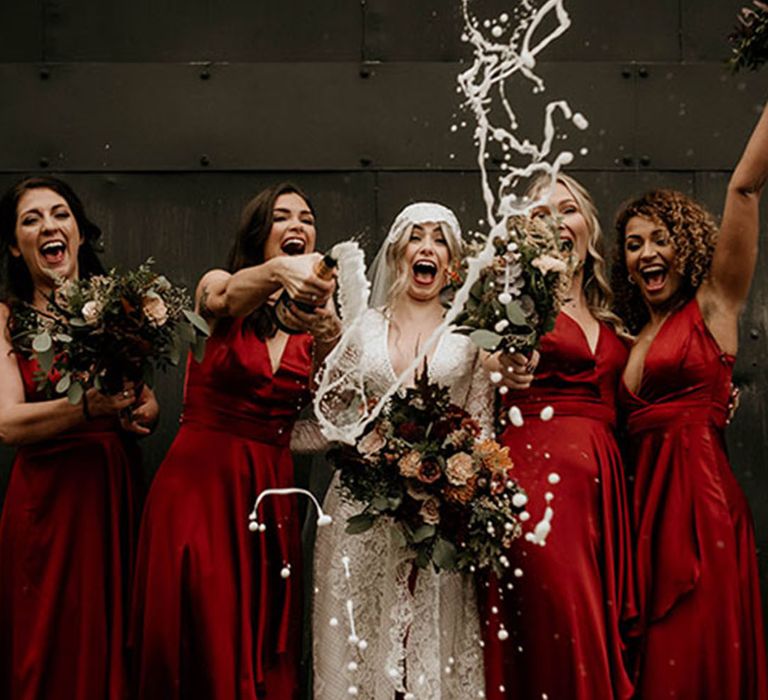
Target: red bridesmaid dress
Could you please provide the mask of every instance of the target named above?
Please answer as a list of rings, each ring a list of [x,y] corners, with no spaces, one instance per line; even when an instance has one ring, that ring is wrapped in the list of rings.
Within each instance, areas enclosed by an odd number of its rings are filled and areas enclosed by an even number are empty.
[[[294,419],[307,401],[311,358],[310,335],[290,336],[278,369],[273,375],[267,345],[242,327],[242,320],[220,321],[208,342],[203,363],[189,362],[181,427],[152,484],[143,517],[139,541],[131,640],[138,697],[148,700],[194,698],[209,700],[253,700],[259,698],[291,700],[298,692],[302,611],[300,527],[296,500],[292,495],[266,498],[259,509],[259,520],[267,525],[267,532],[254,534],[248,530],[248,518],[255,496],[264,489],[292,486],[295,482],[289,442]],[[283,579],[280,571],[289,565],[291,575]]]
[[[633,690],[625,664],[620,622],[634,615],[631,574],[629,521],[622,462],[614,435],[616,389],[628,352],[611,327],[602,323],[594,355],[578,323],[562,312],[553,331],[542,339],[541,360],[531,390],[507,395],[503,411],[517,405],[525,418],[523,427],[508,426],[500,438],[515,462],[514,475],[528,492],[531,517],[525,528],[530,530],[544,513],[546,492],[554,494],[552,530],[543,547],[518,538],[509,552],[510,573],[499,581],[494,577],[479,584],[485,654],[487,698],[502,700],[606,700],[630,698]],[[547,422],[539,417],[545,406],[553,406],[555,416]],[[552,485],[547,478],[552,473],[559,474],[560,482]],[[503,626],[509,637],[500,641],[498,631]],[[522,576],[514,576],[515,569],[522,569]]]
[[[132,441],[121,433],[117,421],[104,418],[17,450],[0,522],[0,696],[5,700],[123,700],[126,694],[125,633],[138,514],[139,455]],[[39,365],[18,356],[27,402],[49,398],[37,391],[33,376]]]
[[[646,355],[641,385],[636,396],[623,385],[619,393],[628,413],[631,455],[635,473],[632,507],[636,532],[638,595],[641,619],[634,631],[641,639],[637,697],[652,700],[671,697],[686,700],[765,700],[768,696],[765,649],[753,525],[748,503],[730,468],[723,437],[734,357],[722,352],[703,321],[696,298],[666,320]]]

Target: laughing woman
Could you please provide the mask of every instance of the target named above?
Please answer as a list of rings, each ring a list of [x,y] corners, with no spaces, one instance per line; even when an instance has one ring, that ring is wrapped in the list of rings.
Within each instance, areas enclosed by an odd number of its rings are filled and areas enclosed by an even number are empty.
[[[642,639],[637,698],[668,698],[764,700],[767,696],[765,649],[753,526],[747,501],[733,474],[726,455],[724,435],[732,369],[738,344],[738,320],[747,298],[757,258],[759,197],[768,176],[768,112],[764,112],[729,183],[720,231],[704,208],[681,193],[657,189],[623,207],[616,220],[620,247],[615,282],[627,319],[633,322],[638,335],[627,364],[620,393],[628,413],[628,427],[635,474],[632,504],[637,544],[637,563],[641,624],[635,631]]]
[[[83,404],[73,405],[65,398],[51,399],[36,386],[37,363],[14,353],[8,336],[13,320],[9,306],[0,303],[0,440],[18,448],[0,522],[0,696],[9,700],[123,700],[127,689],[124,650],[128,594],[138,517],[137,491],[138,455],[128,433],[146,434],[157,416],[157,405],[149,389],[143,389],[137,406],[133,387],[111,397],[90,389]],[[9,190],[0,202],[0,237],[6,277],[5,301],[11,304],[22,302],[46,311],[48,298],[60,281],[84,278],[105,272],[93,250],[101,231],[87,218],[80,200],[65,182],[50,177],[26,179]],[[133,404],[132,421],[120,420],[120,412]]]
[[[212,331],[202,363],[188,363],[181,428],[151,487],[140,534],[132,629],[138,697],[148,700],[187,698],[226,700],[290,700],[297,697],[302,607],[301,600],[299,513],[293,496],[265,501],[259,518],[270,526],[267,535],[257,536],[248,531],[248,515],[255,496],[264,489],[293,486],[293,466],[288,444],[294,420],[306,402],[313,361],[322,357],[326,340],[338,337],[335,316],[316,312],[324,321],[314,325],[315,336],[306,333],[290,335],[276,329],[272,300],[284,289],[296,301],[322,305],[329,299],[335,284],[318,278],[313,269],[320,256],[315,253],[315,213],[307,197],[294,186],[283,184],[262,191],[246,206],[226,270],[213,270],[201,277],[196,296],[199,310],[209,321]],[[290,577],[280,577],[285,566],[293,567]]]

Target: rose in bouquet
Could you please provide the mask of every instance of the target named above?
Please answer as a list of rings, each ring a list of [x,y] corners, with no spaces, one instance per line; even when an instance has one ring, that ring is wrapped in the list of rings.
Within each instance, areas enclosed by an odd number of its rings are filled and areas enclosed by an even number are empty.
[[[494,259],[482,271],[472,287],[466,304],[455,320],[456,332],[468,335],[475,344],[486,351],[528,354],[536,348],[541,337],[552,329],[570,285],[570,253],[561,249],[558,231],[552,219],[544,217],[530,218],[522,216],[508,217],[505,235],[494,237]],[[459,259],[449,273],[449,284],[446,290],[446,301],[463,284],[466,277],[466,268]],[[474,256],[478,251],[469,250],[468,254]]]
[[[448,389],[429,380],[425,369],[414,386],[395,394],[379,418],[371,424],[355,446],[343,445],[332,450],[328,456],[339,470],[342,498],[364,505],[362,511],[348,520],[347,533],[363,533],[384,517],[393,520],[393,535],[414,552],[415,563],[422,568],[431,563],[438,570],[473,570],[491,567],[499,572],[506,561],[504,551],[521,532],[519,517],[528,499],[510,474],[513,464],[506,449],[491,439],[479,440],[480,428],[466,411],[451,403]]]
[[[743,7],[739,12],[737,25],[734,31],[729,37],[732,47],[732,55],[728,63],[735,72],[742,68],[755,70],[768,61],[768,3],[763,0],[753,0],[752,5]]]
[[[41,369],[37,377],[40,384],[57,394],[65,394],[73,404],[79,402],[87,389],[94,387],[108,393],[118,393],[126,380],[153,385],[154,370],[178,364],[187,349],[192,348],[196,358],[201,360],[209,331],[206,321],[191,310],[191,300],[184,289],[173,285],[163,276],[154,272],[151,259],[134,270],[121,274],[113,269],[108,274],[63,282],[50,297],[45,311],[21,302],[13,306],[11,332],[15,350],[36,359]]]

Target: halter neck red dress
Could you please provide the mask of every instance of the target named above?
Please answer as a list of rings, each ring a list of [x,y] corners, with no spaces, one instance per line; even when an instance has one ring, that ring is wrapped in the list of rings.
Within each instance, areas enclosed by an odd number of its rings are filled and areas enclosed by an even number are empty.
[[[753,525],[748,503],[729,466],[723,432],[725,425],[734,357],[722,352],[704,322],[696,298],[666,320],[647,352],[639,392],[633,395],[622,382],[620,399],[628,413],[631,457],[634,468],[633,518],[636,531],[638,594],[641,616],[635,632],[642,640],[637,697],[651,700],[670,697],[695,700],[767,699],[765,649]]]
[[[579,324],[562,312],[553,331],[542,338],[540,363],[530,391],[509,393],[504,403],[504,412],[517,405],[525,418],[523,427],[508,426],[500,437],[515,463],[514,475],[528,493],[531,518],[525,528],[530,531],[544,513],[546,492],[554,494],[552,530],[543,547],[518,538],[508,555],[510,563],[509,575],[479,584],[485,647],[487,697],[498,700],[606,700],[630,698],[632,688],[623,658],[624,649],[620,633],[620,620],[634,615],[631,574],[629,522],[622,462],[614,435],[616,389],[628,352],[611,327],[601,322],[598,342],[593,355]],[[548,421],[541,420],[541,410],[552,405],[555,417]],[[547,478],[552,473],[559,474],[560,482],[552,485]],[[500,641],[498,634],[501,624],[510,637]]]
[[[125,633],[138,514],[139,454],[132,440],[121,433],[115,419],[97,419],[52,438],[18,448],[0,520],[0,697],[9,700],[123,700],[126,694]],[[21,356],[17,358],[28,403],[49,398],[37,390],[34,377],[38,364]]]
[[[307,401],[311,360],[309,335],[290,336],[278,369],[273,375],[267,346],[237,320],[220,321],[208,342],[203,363],[188,362],[182,425],[152,484],[143,517],[139,543],[131,639],[135,660],[138,697],[148,700],[187,698],[214,700],[292,699],[298,691],[301,623],[301,558],[299,516],[294,496],[278,496],[265,499],[259,509],[259,520],[267,525],[266,533],[250,533],[248,516],[259,491],[295,485],[289,442],[294,420]],[[290,576],[283,578],[280,570],[290,565]]]

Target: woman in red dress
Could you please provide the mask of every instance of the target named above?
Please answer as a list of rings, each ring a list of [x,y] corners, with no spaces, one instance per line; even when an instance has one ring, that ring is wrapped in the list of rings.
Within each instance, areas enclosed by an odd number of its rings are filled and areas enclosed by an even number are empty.
[[[627,411],[634,482],[632,504],[635,531],[640,623],[634,631],[641,639],[637,697],[707,700],[768,699],[765,650],[753,527],[748,504],[732,473],[726,454],[723,430],[726,420],[732,368],[738,343],[738,319],[748,294],[757,256],[759,196],[768,175],[768,114],[764,112],[730,181],[719,233],[711,216],[702,207],[681,193],[657,189],[623,207],[617,218],[620,259],[616,268],[616,285],[628,317],[638,334],[624,374],[621,397]]]
[[[515,474],[526,489],[533,521],[544,512],[546,492],[553,493],[553,527],[544,547],[518,539],[509,554],[511,574],[480,586],[486,662],[487,698],[525,700],[611,700],[631,697],[632,687],[624,664],[619,622],[632,614],[631,578],[628,571],[629,531],[622,462],[614,435],[616,386],[628,352],[617,334],[622,325],[608,309],[612,298],[605,277],[605,264],[601,252],[601,232],[594,203],[587,192],[573,178],[560,174],[548,205],[533,213],[559,216],[561,239],[579,261],[568,300],[558,318],[554,330],[542,339],[536,377],[520,362],[507,363],[506,384],[514,389],[503,398],[504,414],[516,406],[525,421],[521,427],[510,424],[499,437],[515,460]],[[551,406],[555,417],[544,421],[541,410]],[[559,475],[560,483],[552,484],[549,474]]]
[[[115,397],[88,390],[85,402],[74,406],[65,398],[51,399],[36,387],[37,363],[13,353],[8,330],[13,321],[8,304],[0,304],[0,438],[4,444],[18,446],[0,522],[0,697],[10,700],[122,700],[127,692],[124,636],[138,514],[136,479],[140,470],[138,455],[127,433],[146,434],[157,416],[157,405],[149,389],[144,389],[138,403],[132,385]],[[104,273],[93,248],[101,232],[86,216],[81,201],[66,184],[54,178],[25,179],[9,190],[0,202],[0,233],[7,285],[4,296],[9,305],[24,302],[44,310],[57,282]],[[118,417],[122,410],[134,404],[131,423]]]
[[[138,697],[149,700],[183,698],[214,700],[290,699],[297,697],[302,619],[299,514],[294,496],[265,499],[259,511],[259,521],[268,525],[266,533],[250,533],[248,516],[256,494],[266,489],[293,486],[294,478],[289,442],[293,422],[307,401],[312,364],[324,353],[324,338],[331,340],[337,333],[335,317],[317,311],[316,338],[306,333],[291,335],[276,330],[271,300],[284,289],[296,301],[323,305],[329,298],[335,284],[318,278],[313,269],[320,257],[313,253],[316,237],[314,212],[306,197],[292,185],[279,185],[261,192],[247,205],[229,261],[229,270],[212,270],[201,277],[196,296],[200,312],[209,319],[212,331],[202,363],[189,361],[181,428],[151,486],[141,526],[131,637],[134,648]]]

